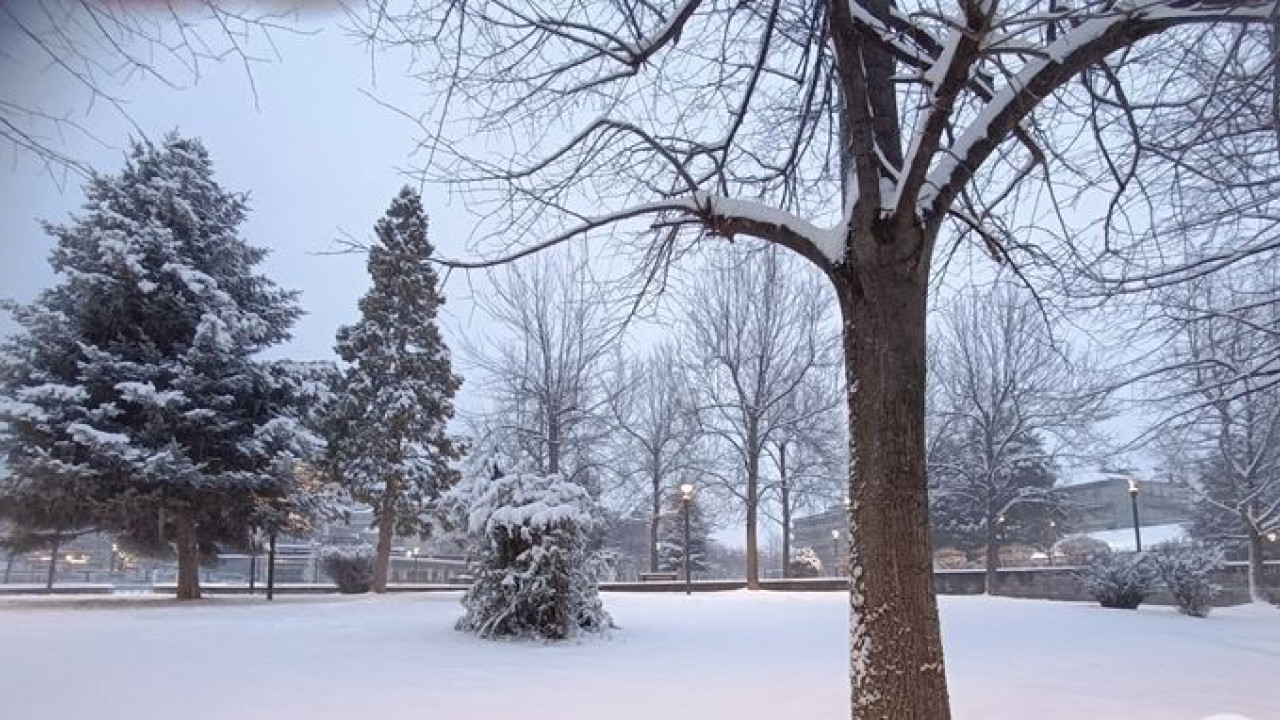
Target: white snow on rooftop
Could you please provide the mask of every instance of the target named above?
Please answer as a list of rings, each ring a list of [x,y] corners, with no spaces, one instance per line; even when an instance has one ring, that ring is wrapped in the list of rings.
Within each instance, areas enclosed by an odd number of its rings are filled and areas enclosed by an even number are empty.
[[[1182,524],[1163,524],[1161,525],[1141,526],[1140,531],[1142,542],[1144,549],[1149,549],[1161,543],[1187,539],[1188,535]],[[1126,552],[1134,551],[1136,547],[1136,539],[1132,527],[1114,530],[1098,531],[1083,534],[1088,537],[1106,542],[1113,551]]]

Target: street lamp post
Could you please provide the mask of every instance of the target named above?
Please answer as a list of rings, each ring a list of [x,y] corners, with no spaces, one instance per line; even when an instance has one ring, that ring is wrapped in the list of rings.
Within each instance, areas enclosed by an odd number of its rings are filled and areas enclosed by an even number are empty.
[[[1128,492],[1130,496],[1132,512],[1136,552],[1142,552],[1142,547],[1138,503],[1138,497],[1139,489],[1136,480],[1130,479],[1129,481]]]
[[[691,550],[690,546],[691,538],[690,507],[693,491],[693,484],[685,483],[680,486],[682,511],[684,524],[684,539],[683,546],[686,596],[691,595]]]
[[[838,577],[841,575],[840,560],[839,545],[840,531],[834,528],[831,532],[833,553],[832,568],[834,576]]]

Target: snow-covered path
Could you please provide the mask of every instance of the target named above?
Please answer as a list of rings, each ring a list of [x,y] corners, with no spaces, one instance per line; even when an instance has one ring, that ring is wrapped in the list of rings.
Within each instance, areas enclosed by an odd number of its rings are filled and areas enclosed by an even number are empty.
[[[182,717],[188,720],[493,718],[530,720],[839,719],[847,717],[845,596],[837,593],[733,593],[694,596],[606,594],[605,601],[620,627],[607,638],[562,645],[484,642],[453,632],[457,594],[350,598],[288,598],[271,605],[243,599],[217,599],[194,605],[108,601],[86,608],[20,601],[0,602],[0,718],[7,720],[143,720]],[[1114,612],[1083,604],[969,597],[943,598],[944,626],[954,707],[959,720],[1036,719],[1197,720],[1227,713],[1258,720],[1280,719],[1280,611],[1260,608],[1219,609],[1207,620],[1188,619],[1164,608]]]

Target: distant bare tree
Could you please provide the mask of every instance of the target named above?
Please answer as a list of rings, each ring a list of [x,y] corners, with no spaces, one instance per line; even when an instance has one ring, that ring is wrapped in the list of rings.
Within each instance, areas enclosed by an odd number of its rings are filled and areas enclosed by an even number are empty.
[[[1267,602],[1263,570],[1264,543],[1280,531],[1280,389],[1271,373],[1258,371],[1272,364],[1280,351],[1280,306],[1269,300],[1280,283],[1280,272],[1274,267],[1252,267],[1238,267],[1162,294],[1168,318],[1181,323],[1181,332],[1165,350],[1166,364],[1155,388],[1174,416],[1162,430],[1170,470],[1194,493],[1197,532],[1210,538],[1242,542],[1248,550],[1250,591],[1253,601]]]
[[[826,329],[831,314],[829,301],[818,279],[770,245],[742,254],[711,253],[684,301],[683,345],[699,397],[699,415],[705,432],[723,447],[732,461],[731,470],[722,479],[722,487],[738,500],[745,514],[747,585],[754,590],[759,582],[758,520],[766,478],[762,465],[768,448],[785,438],[790,441],[805,419],[801,413],[818,413],[818,407],[806,408],[797,395],[807,379],[834,364],[835,348]]]
[[[643,357],[629,360],[619,358],[611,383],[614,391],[610,401],[611,423],[614,427],[615,471],[622,472],[628,485],[642,486],[649,515],[649,572],[658,572],[661,516],[670,505],[664,495],[677,485],[675,478],[697,465],[699,436],[695,405],[675,346],[663,343]]]
[[[468,353],[487,379],[483,385],[493,405],[486,425],[515,446],[502,449],[545,474],[561,474],[599,494],[598,445],[607,434],[608,408],[613,391],[608,387],[608,361],[617,342],[621,317],[602,286],[592,281],[586,259],[564,254],[548,255],[528,265],[512,266],[495,278],[493,294],[477,300],[502,333],[482,341]]]
[[[834,363],[807,374],[783,406],[775,435],[765,450],[774,463],[776,478],[765,483],[765,489],[773,495],[778,509],[777,519],[781,530],[781,569],[784,577],[789,577],[793,552],[791,539],[796,512],[821,510],[844,502],[846,493],[848,433],[841,410],[844,394]]]
[[[1031,541],[1050,532],[1051,523],[1061,521],[1062,510],[1055,487],[1060,461],[1096,449],[1095,423],[1105,419],[1107,397],[1095,366],[1084,356],[1073,352],[1063,338],[1057,338],[1035,301],[1024,289],[1002,283],[994,287],[964,292],[940,312],[942,321],[934,339],[934,364],[931,370],[937,398],[932,425],[936,450],[929,458],[931,501],[940,532],[979,541],[985,548],[988,592],[995,590],[1001,542],[1010,539]]]

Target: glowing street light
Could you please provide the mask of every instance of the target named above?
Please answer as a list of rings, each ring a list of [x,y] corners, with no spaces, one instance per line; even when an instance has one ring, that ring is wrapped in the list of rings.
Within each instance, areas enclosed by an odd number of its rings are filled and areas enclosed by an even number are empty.
[[[834,575],[837,577],[841,576],[839,546],[840,532],[837,528],[831,531],[833,555],[832,567]]]

